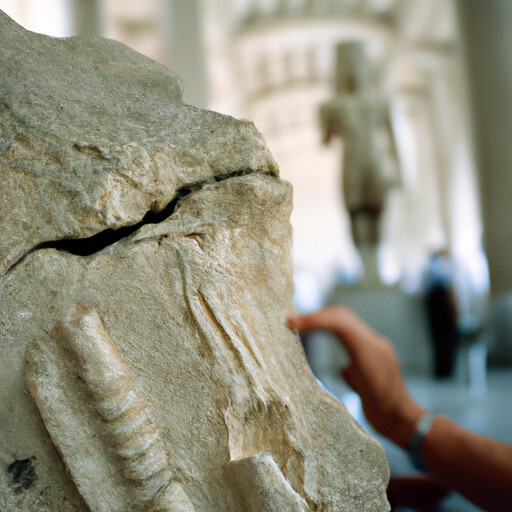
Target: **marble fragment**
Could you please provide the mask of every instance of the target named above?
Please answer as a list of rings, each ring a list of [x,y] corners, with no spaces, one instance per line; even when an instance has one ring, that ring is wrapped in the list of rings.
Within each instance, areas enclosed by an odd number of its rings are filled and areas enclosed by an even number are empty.
[[[298,339],[286,328],[285,318],[292,310],[291,216],[292,186],[278,178],[278,167],[253,124],[181,103],[181,81],[168,69],[115,42],[93,37],[55,39],[26,31],[0,12],[0,230],[0,469],[0,510],[83,512],[134,510],[189,512],[314,510],[349,512],[387,511],[386,488],[389,472],[382,448],[357,425],[339,402],[317,386],[304,358]]]

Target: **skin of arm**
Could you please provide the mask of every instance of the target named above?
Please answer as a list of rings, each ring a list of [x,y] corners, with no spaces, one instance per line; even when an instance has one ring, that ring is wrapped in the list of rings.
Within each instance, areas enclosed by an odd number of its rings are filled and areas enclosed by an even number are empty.
[[[334,333],[350,355],[350,364],[341,370],[341,375],[347,383],[361,398],[364,415],[375,429],[403,449],[407,448],[409,440],[425,410],[408,395],[401,375],[401,371],[391,343],[373,331],[351,311],[341,306],[331,306],[314,313],[289,319],[288,327],[301,333],[314,330],[326,330]],[[421,447],[422,460],[430,476],[445,486],[457,491],[479,506],[491,512],[512,511],[512,445],[501,443],[472,433],[458,426],[446,418],[437,415],[425,437]]]

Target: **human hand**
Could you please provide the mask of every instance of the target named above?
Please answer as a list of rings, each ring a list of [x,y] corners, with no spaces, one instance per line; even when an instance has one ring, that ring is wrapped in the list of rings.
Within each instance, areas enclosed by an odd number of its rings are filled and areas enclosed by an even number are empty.
[[[367,419],[377,431],[403,448],[406,447],[416,425],[424,411],[408,394],[404,386],[399,365],[390,341],[373,331],[349,309],[339,306],[330,306],[311,314],[291,318],[287,321],[289,328],[301,332],[316,330],[326,330],[334,333],[347,351],[351,359],[349,365],[340,371],[342,377],[353,390],[360,396],[364,413]]]

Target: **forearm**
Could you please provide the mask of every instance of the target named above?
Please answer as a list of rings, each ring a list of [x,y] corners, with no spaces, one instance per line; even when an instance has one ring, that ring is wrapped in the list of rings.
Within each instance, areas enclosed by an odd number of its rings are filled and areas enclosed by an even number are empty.
[[[463,495],[479,506],[488,511],[498,511],[502,512],[512,510],[512,446],[485,438],[464,430],[446,418],[437,416],[432,424],[422,443],[421,450],[422,460],[428,472],[439,481]]]

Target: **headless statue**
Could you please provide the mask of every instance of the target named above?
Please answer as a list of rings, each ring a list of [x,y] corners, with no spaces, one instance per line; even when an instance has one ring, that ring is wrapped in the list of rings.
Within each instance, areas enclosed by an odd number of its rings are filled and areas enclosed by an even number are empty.
[[[390,141],[391,129],[388,99],[371,86],[369,62],[366,57],[362,43],[358,42],[348,42],[337,45],[337,66],[335,82],[336,94],[334,98],[322,105],[320,112],[324,143],[328,143],[335,135],[343,140],[342,187],[345,204],[350,217],[352,235],[356,246],[360,251],[364,247],[376,247],[379,240],[379,224],[390,182],[386,177],[383,163],[385,155],[380,135],[387,135]]]

